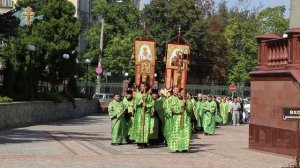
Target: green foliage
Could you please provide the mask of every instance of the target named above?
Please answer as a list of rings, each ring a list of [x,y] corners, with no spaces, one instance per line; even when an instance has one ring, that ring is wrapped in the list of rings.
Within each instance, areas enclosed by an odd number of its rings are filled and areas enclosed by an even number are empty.
[[[252,71],[256,64],[256,44],[255,36],[266,32],[279,34],[287,28],[287,22],[283,17],[284,7],[266,8],[260,12],[258,7],[250,11],[247,7],[248,0],[240,0],[238,5],[243,6],[242,10],[236,7],[229,9],[225,1],[222,1],[215,9],[213,0],[188,0],[184,1],[180,0],[159,0],[151,1],[149,5],[146,5],[141,14],[127,2],[119,4],[104,0],[96,0],[93,10],[96,14],[101,15],[105,18],[107,24],[105,28],[104,49],[103,64],[106,69],[112,72],[115,76],[120,75],[122,71],[133,73],[133,61],[128,59],[133,51],[132,45],[134,37],[138,35],[139,19],[139,15],[141,15],[141,22],[146,22],[147,31],[149,36],[155,39],[157,56],[156,71],[159,77],[164,77],[165,67],[164,59],[166,52],[166,43],[178,34],[178,28],[181,27],[181,32],[185,40],[191,44],[191,51],[192,51],[189,77],[195,79],[192,82],[200,83],[207,78],[213,83],[223,84],[236,83],[249,84],[249,72]],[[96,62],[100,53],[99,44],[100,25],[97,24],[89,30],[86,34],[91,43],[90,49],[85,55],[86,58],[92,58]]]
[[[232,83],[243,84],[250,85],[250,79],[249,72],[253,71],[256,65],[257,49],[257,43],[255,37],[258,35],[266,33],[271,33],[281,35],[283,31],[287,30],[288,22],[284,17],[284,13],[285,9],[282,5],[278,7],[264,9],[259,12],[256,10],[251,11],[247,10],[241,11],[236,10],[232,10],[228,12],[228,22],[226,27],[225,36],[229,43],[229,51],[227,57],[228,61],[227,68],[227,84]]]
[[[0,96],[0,103],[12,102],[14,100],[6,96]]]
[[[44,15],[44,19],[39,21],[34,21],[31,27],[19,28],[16,37],[12,38],[12,42],[4,49],[3,59],[7,65],[11,66],[11,70],[18,76],[22,76],[21,81],[16,81],[17,79],[13,78],[8,82],[3,82],[8,85],[12,85],[13,92],[5,94],[16,94],[26,96],[28,87],[21,87],[24,85],[28,85],[30,74],[32,75],[34,92],[37,92],[38,81],[46,81],[54,85],[60,83],[66,77],[73,77],[75,72],[73,71],[69,71],[67,67],[75,67],[76,53],[71,53],[75,49],[78,43],[78,37],[81,25],[74,16],[75,12],[75,8],[72,3],[66,0],[23,0],[17,2],[16,8],[31,6],[36,15]],[[29,53],[25,46],[29,44],[35,45],[36,49],[34,52]],[[67,64],[63,61],[62,54],[67,53],[71,56]],[[47,73],[44,73],[47,66]],[[30,64],[30,60],[32,60],[32,64]],[[8,79],[7,75],[4,79]],[[30,65],[32,69],[30,72]]]
[[[288,19],[286,19],[284,18],[284,14],[285,10],[286,10],[284,6],[278,6],[276,7],[263,9],[261,12],[260,11],[257,17],[259,22],[262,33],[273,33],[281,36],[285,30],[286,31],[288,28]]]
[[[137,36],[139,31],[140,19],[139,21],[140,15],[139,10],[129,1],[125,1],[122,3],[117,3],[111,2],[104,0],[95,0],[93,6],[93,12],[95,15],[99,15],[103,17],[105,21],[104,38],[104,44],[102,60],[102,67],[105,69],[103,70],[112,72],[112,76],[116,79],[123,79],[122,76],[123,76],[122,72],[129,72],[132,76],[134,71],[133,61],[131,57],[133,53],[133,41]],[[98,61],[100,50],[99,44],[100,42],[100,34],[101,26],[98,22],[86,32],[86,37],[90,43],[90,47],[86,53],[85,52],[84,58],[89,58],[94,62],[94,66]],[[89,76],[93,75],[93,76],[97,75],[94,73],[89,73]]]

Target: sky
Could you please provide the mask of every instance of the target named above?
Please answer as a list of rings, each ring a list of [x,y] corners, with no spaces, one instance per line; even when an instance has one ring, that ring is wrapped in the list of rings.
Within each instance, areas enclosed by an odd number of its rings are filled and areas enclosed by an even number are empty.
[[[289,18],[290,12],[290,0],[248,0],[250,9],[252,7],[259,6],[261,4],[263,8],[279,6],[285,5],[286,9],[285,16],[287,18]],[[236,5],[238,6],[238,0],[226,0],[228,4],[229,7]],[[144,0],[145,4],[149,4],[151,0]],[[215,0],[215,2],[216,4],[220,2],[222,0]]]

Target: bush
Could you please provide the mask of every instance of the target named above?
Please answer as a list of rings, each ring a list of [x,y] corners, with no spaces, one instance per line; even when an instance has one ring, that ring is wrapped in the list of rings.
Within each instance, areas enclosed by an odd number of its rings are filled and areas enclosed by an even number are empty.
[[[12,102],[14,100],[6,96],[1,97],[3,96],[0,96],[0,103],[8,102]]]
[[[40,100],[48,101],[61,102],[65,99],[63,95],[61,93],[57,92],[42,92],[36,97]]]

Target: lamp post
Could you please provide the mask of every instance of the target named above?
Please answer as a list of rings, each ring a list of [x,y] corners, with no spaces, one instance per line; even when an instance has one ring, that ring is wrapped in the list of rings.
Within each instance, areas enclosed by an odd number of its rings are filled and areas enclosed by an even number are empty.
[[[29,63],[30,79],[29,80],[29,100],[33,100],[34,99],[33,88],[32,73],[32,59],[31,54],[30,52],[34,52],[36,48],[35,47],[35,46],[30,44],[26,46],[26,48],[29,52],[29,58],[30,58]]]
[[[64,64],[64,70],[63,83],[63,87],[65,95],[67,92],[67,78],[66,75],[67,77],[66,73],[67,65],[67,61],[69,58],[70,57],[69,54],[63,54]]]
[[[86,67],[86,95],[88,92],[88,73],[89,65],[91,62],[91,60],[89,59],[85,59]]]
[[[104,30],[105,22],[103,17],[101,16],[99,16],[98,19],[100,21],[101,25],[100,39],[99,48],[100,46],[100,51],[98,61],[98,68],[101,69],[101,65],[103,52],[103,38]],[[97,76],[97,80],[96,93],[100,93],[101,89],[101,74],[100,72]]]
[[[128,80],[129,73],[127,72],[125,72],[124,75],[125,75],[125,79]]]

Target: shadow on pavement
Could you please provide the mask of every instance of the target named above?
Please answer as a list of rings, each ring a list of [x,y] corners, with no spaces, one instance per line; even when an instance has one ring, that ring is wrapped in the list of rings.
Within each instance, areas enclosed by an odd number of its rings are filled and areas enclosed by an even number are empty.
[[[2,131],[0,137],[0,145],[5,144],[27,143],[46,142],[48,142],[62,140],[79,140],[86,141],[105,140],[110,140],[110,138],[102,137],[100,136],[103,136],[102,133],[92,133],[72,132],[49,131],[31,130],[19,129],[17,130],[10,130]]]

